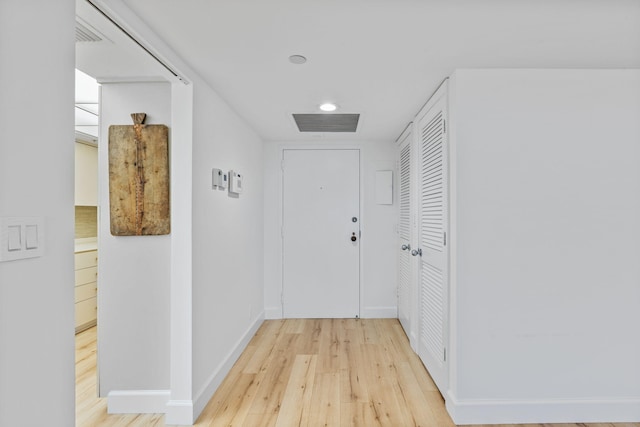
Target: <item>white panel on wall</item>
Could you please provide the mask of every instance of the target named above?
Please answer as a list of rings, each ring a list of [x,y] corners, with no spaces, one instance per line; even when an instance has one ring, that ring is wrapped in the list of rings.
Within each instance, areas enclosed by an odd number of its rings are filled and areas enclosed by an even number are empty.
[[[393,172],[389,170],[390,171],[376,171],[375,178],[375,199],[377,204],[384,205],[391,205],[393,202]]]

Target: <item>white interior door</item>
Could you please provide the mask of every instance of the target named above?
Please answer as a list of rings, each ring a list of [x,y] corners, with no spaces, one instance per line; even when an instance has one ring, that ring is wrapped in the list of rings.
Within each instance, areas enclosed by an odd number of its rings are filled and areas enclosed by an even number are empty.
[[[360,244],[359,183],[359,150],[283,150],[283,317],[288,318],[351,318],[359,316],[359,248]]]
[[[446,233],[448,225],[448,178],[447,155],[446,114],[446,88],[443,87],[425,109],[419,119],[417,131],[419,149],[418,170],[418,238],[419,247],[412,250],[412,254],[420,259],[418,280],[419,286],[419,325],[418,354],[442,393],[446,391],[448,379],[448,366],[446,356],[446,350],[448,335],[448,253],[446,239]]]
[[[400,187],[399,192],[398,246],[397,244],[398,256],[398,317],[407,335],[411,338],[412,334],[412,313],[411,306],[414,299],[412,295],[412,262],[410,253],[411,249],[411,240],[412,230],[411,217],[412,213],[411,192],[412,155],[411,157],[412,143],[412,133],[409,131],[403,135],[399,147],[399,156],[398,163]]]

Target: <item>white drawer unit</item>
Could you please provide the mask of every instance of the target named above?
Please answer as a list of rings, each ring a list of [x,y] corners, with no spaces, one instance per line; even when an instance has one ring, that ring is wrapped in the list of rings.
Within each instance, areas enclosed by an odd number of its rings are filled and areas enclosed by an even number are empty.
[[[97,266],[98,257],[97,255],[97,251],[93,250],[93,251],[80,252],[75,254],[75,269],[77,270]]]
[[[89,283],[81,285],[75,287],[75,302],[77,303],[97,296],[97,282],[92,282],[94,283]]]
[[[76,331],[84,330],[91,326],[95,325],[97,314],[97,301],[96,297],[88,299],[75,304]]]
[[[79,332],[95,325],[97,318],[97,267],[98,257],[96,249],[90,251],[80,252],[75,254],[75,322],[76,332]]]
[[[97,282],[97,267],[90,267],[83,269],[79,270],[75,270],[75,285],[77,286],[92,282]]]

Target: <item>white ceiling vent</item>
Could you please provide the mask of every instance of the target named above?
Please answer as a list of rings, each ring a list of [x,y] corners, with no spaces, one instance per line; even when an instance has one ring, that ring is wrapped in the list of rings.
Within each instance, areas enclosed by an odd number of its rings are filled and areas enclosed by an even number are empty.
[[[86,25],[76,20],[75,29],[76,38],[76,42],[98,42],[103,40],[103,38],[99,36],[95,30],[91,29]]]
[[[356,132],[360,115],[358,114],[293,114],[293,117],[300,132]]]

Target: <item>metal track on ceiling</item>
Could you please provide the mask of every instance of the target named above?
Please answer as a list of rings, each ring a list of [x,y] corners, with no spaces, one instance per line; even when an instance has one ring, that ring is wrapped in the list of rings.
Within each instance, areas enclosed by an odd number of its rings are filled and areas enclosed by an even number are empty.
[[[99,13],[115,26],[124,34],[142,49],[175,77],[182,82],[187,85],[189,84],[189,81],[183,77],[170,66],[161,59],[151,50],[138,40],[121,25],[91,0],[84,0],[91,6]]]

